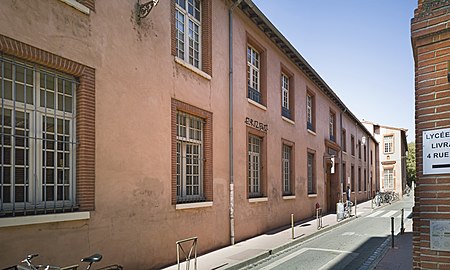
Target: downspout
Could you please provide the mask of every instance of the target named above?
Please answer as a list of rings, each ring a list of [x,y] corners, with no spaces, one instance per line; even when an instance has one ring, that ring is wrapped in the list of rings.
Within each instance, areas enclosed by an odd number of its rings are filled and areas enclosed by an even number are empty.
[[[347,110],[347,108],[344,108],[344,111],[340,113],[340,133],[341,143],[340,160],[340,164],[339,177],[341,184],[340,190],[341,198],[341,202],[344,202],[344,197],[343,191],[345,187],[344,182],[345,184],[345,179],[343,179],[343,150],[342,148],[344,139],[342,135],[343,133],[343,112],[344,114]]]
[[[229,164],[230,186],[230,207],[229,211],[230,219],[230,244],[233,245],[235,244],[234,209],[234,164],[233,151],[234,147],[233,142],[233,35],[233,31],[232,12],[235,7],[239,5],[242,0],[238,0],[231,5],[228,11],[229,23]]]

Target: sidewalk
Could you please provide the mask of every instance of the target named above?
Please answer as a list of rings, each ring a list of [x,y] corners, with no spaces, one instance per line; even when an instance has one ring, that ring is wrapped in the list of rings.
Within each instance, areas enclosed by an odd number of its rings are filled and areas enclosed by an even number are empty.
[[[203,255],[197,258],[197,269],[201,270],[212,269],[239,269],[245,266],[258,261],[291,246],[298,244],[314,237],[326,231],[351,221],[356,217],[348,218],[338,222],[335,214],[329,214],[323,217],[323,228],[317,230],[317,222],[315,219],[307,222],[300,222],[295,224],[295,231],[294,235],[295,239],[292,239],[292,232],[291,227],[279,229],[275,231],[266,233],[238,243],[232,246],[228,246]],[[357,205],[357,216],[361,216],[372,212],[372,204],[370,200]],[[171,270],[178,269],[177,264],[164,269]],[[190,269],[194,269],[194,260],[191,259]],[[184,262],[179,269],[187,269]],[[377,268],[380,269],[388,269],[386,268]]]
[[[387,270],[408,270],[413,269],[412,246],[412,219],[407,218],[405,224],[405,232],[403,235],[399,234],[394,238],[394,248],[391,247],[391,241],[387,246],[386,251],[385,249],[386,254],[384,255],[374,269]]]

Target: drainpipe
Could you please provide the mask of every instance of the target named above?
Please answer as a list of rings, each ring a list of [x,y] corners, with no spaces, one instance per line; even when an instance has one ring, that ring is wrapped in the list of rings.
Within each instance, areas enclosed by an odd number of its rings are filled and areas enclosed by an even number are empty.
[[[344,202],[343,192],[345,185],[345,179],[343,179],[343,149],[342,149],[344,138],[342,137],[343,131],[343,113],[344,113],[348,110],[345,107],[344,111],[340,113],[340,133],[341,143],[340,160],[340,164],[339,177],[341,184],[340,190],[341,198],[341,202]]]
[[[233,32],[232,12],[235,7],[239,5],[242,0],[238,0],[231,5],[228,11],[229,23],[229,164],[230,186],[230,207],[229,211],[230,219],[230,241],[231,245],[235,245],[235,238],[234,215],[234,164],[233,151],[234,147],[233,142],[233,35],[232,30]]]

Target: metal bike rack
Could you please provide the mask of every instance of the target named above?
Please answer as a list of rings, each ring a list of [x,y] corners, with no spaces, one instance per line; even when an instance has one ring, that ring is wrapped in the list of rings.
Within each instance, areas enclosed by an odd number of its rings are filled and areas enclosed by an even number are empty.
[[[180,251],[184,256],[186,264],[186,268],[184,269],[189,270],[190,268],[190,260],[192,259],[192,255],[193,255],[194,263],[194,270],[197,270],[197,248],[198,244],[197,237],[191,237],[193,238],[189,238],[182,240],[176,242],[177,250],[177,260],[178,270],[180,270]],[[186,252],[182,245],[182,244],[187,242],[191,242],[188,252]]]

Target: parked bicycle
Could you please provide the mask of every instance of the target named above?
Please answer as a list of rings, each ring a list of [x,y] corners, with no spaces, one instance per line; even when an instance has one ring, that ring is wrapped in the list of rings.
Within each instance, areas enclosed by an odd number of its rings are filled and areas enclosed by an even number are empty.
[[[48,270],[78,270],[79,265],[74,265],[63,267],[48,265],[38,265],[32,263],[32,259],[38,256],[40,254],[30,254],[23,260],[17,265],[12,266],[2,269],[5,270],[37,270],[41,269]],[[88,270],[91,268],[92,264],[101,261],[103,255],[99,254],[95,254],[88,257],[81,259],[81,262],[89,263],[85,269]],[[117,265],[112,265],[100,268],[97,268],[97,270],[123,270],[123,266],[115,264]]]

